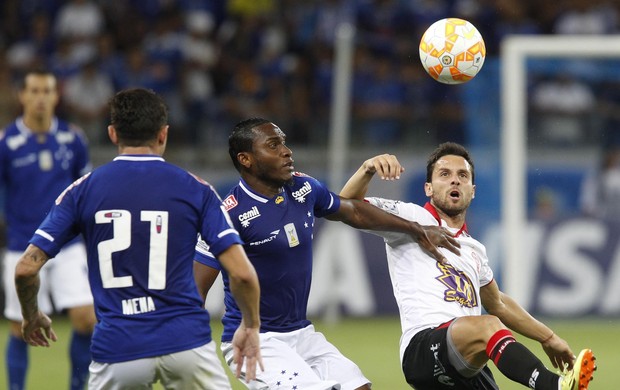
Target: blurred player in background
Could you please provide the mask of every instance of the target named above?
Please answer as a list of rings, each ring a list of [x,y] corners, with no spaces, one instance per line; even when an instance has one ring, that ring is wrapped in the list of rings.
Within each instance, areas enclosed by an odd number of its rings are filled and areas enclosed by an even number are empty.
[[[359,201],[342,200],[314,178],[295,172],[291,151],[285,144],[286,136],[278,126],[263,118],[253,118],[238,123],[229,137],[229,153],[235,167],[240,172],[241,180],[224,201],[234,225],[240,233],[246,251],[258,274],[261,286],[261,350],[267,371],[257,374],[257,380],[246,385],[251,389],[277,389],[281,387],[305,389],[370,389],[370,383],[355,363],[344,356],[320,333],[315,331],[306,314],[312,274],[312,246],[314,222],[316,217],[343,222],[357,228],[393,230],[409,235],[437,259],[444,259],[432,241],[458,251],[453,245],[454,239],[441,228],[427,233],[416,223],[411,223]],[[237,304],[230,294],[229,275],[223,271],[226,311],[223,320],[224,328],[221,347],[225,358],[233,371],[240,368],[230,360],[232,335],[241,318]],[[221,269],[208,253],[207,249],[198,245],[195,270],[198,286],[204,297]]]
[[[81,177],[59,195],[51,211],[36,231],[15,270],[15,281],[24,319],[22,329],[25,340],[31,345],[46,346],[56,338],[49,318],[39,310],[36,298],[40,271],[49,259],[57,255],[61,247],[81,232],[85,235],[88,257],[89,278],[99,319],[92,341],[89,389],[146,389],[159,380],[166,389],[230,389],[230,383],[218,358],[211,334],[208,311],[204,310],[193,276],[193,260],[197,234],[201,236],[229,274],[233,293],[242,314],[232,337],[233,359],[240,367],[246,359],[247,379],[254,378],[257,363],[261,364],[259,344],[259,286],[255,271],[244,252],[239,237],[221,203],[221,199],[210,185],[199,178],[167,162],[162,158],[168,137],[167,110],[162,99],[151,90],[132,89],[118,92],[111,102],[111,123],[107,133],[120,154],[111,162]]]
[[[425,191],[430,200],[424,207],[415,204],[379,198],[365,198],[368,202],[382,209],[423,225],[443,226],[451,231],[460,244],[460,255],[444,251],[447,263],[434,262],[410,237],[400,233],[378,232],[385,240],[391,278],[400,314],[403,333],[400,348],[402,366],[407,382],[416,389],[498,389],[487,363],[490,359],[507,378],[533,389],[558,390],[586,389],[595,368],[592,351],[585,349],[576,358],[568,344],[544,324],[534,318],[515,301],[499,290],[488,262],[484,246],[468,234],[465,218],[466,212],[475,195],[474,164],[467,150],[459,144],[443,143],[428,158]],[[342,189],[340,196],[361,200],[365,197],[371,178],[377,173],[384,179],[397,179],[404,170],[393,155],[381,155],[365,161]],[[561,369],[568,367],[569,371],[562,377],[545,368],[542,362],[522,344],[517,342],[509,329],[539,342],[555,367]],[[489,314],[481,315],[481,304]]]
[[[3,261],[3,276],[6,301],[4,315],[10,322],[10,332],[6,353],[6,365],[9,389],[14,390],[24,389],[28,367],[28,346],[21,337],[21,313],[14,283],[14,270],[19,258],[28,245],[28,241],[48,212],[58,194],[80,176],[91,170],[86,140],[81,130],[55,117],[55,109],[59,100],[56,77],[46,70],[37,70],[26,73],[19,91],[19,100],[23,108],[23,115],[3,130],[0,140],[0,186],[4,190],[7,246]],[[67,311],[73,330],[70,346],[71,370],[70,389],[84,389],[88,374],[91,357],[89,352],[91,336],[96,320],[93,308],[93,302],[87,278],[86,251],[81,238],[75,238],[57,256],[57,261],[42,273],[39,303],[42,310],[49,315],[54,309]]]

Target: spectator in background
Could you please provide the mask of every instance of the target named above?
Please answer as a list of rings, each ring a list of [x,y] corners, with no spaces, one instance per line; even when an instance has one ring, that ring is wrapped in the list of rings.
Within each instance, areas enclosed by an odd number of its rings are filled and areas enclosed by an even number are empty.
[[[187,124],[183,103],[181,98],[180,73],[182,61],[182,50],[185,34],[182,29],[183,23],[183,15],[176,4],[172,3],[158,15],[153,27],[146,35],[141,45],[148,62],[146,69],[150,72],[153,90],[164,98],[169,108],[169,116],[170,124],[182,134]]]
[[[581,193],[581,209],[584,214],[595,217],[618,221],[620,220],[620,146],[616,145],[613,149],[606,150],[601,159],[599,166],[587,176],[582,184]]]
[[[84,65],[78,73],[70,77],[65,81],[63,94],[64,98],[64,105],[69,119],[79,125],[86,133],[89,139],[97,143],[101,143],[104,138],[104,134],[103,130],[108,120],[108,101],[114,94],[114,86],[109,76],[98,69],[98,58],[93,58]]]
[[[530,138],[537,143],[548,142],[548,146],[565,146],[576,145],[587,138],[596,103],[596,99],[589,84],[578,79],[567,71],[553,78],[544,80],[533,87],[531,103],[533,111],[533,127],[534,133]]]
[[[98,3],[90,0],[70,0],[61,6],[55,19],[53,28],[57,39],[69,41],[70,46],[71,57],[80,64],[84,63],[94,56],[96,52],[96,38],[103,33],[105,27],[104,20],[104,15]]]
[[[406,86],[400,81],[397,64],[388,56],[379,54],[373,57],[371,74],[366,78],[357,79],[354,108],[355,115],[359,122],[360,137],[355,137],[362,140],[364,144],[392,145],[401,140],[403,133],[403,118],[407,108],[405,104],[406,100]]]
[[[185,139],[189,144],[196,144],[207,140],[205,132],[209,125],[208,121],[213,120],[216,113],[215,105],[215,88],[212,76],[212,71],[218,60],[219,50],[213,38],[213,32],[215,28],[215,22],[210,13],[203,11],[197,11],[185,15],[185,25],[188,33],[184,38],[181,48],[182,60],[181,83],[183,100],[187,110],[187,120],[188,124]]]
[[[50,20],[48,15],[44,13],[37,13],[32,18],[27,25],[28,31],[25,37],[15,42],[8,47],[6,55],[6,60],[14,74],[14,78],[18,79],[22,77],[25,69],[32,69],[38,66],[45,64],[54,51],[56,44],[50,31]]]
[[[541,31],[537,21],[530,17],[529,3],[519,0],[498,0],[493,2],[496,19],[492,25],[493,26],[490,34],[485,34],[484,39],[486,48],[488,53],[498,54],[500,45],[503,39],[508,36],[516,34],[525,35],[540,34]]]
[[[122,89],[122,86],[126,84],[124,72],[124,62],[122,52],[118,49],[115,37],[110,32],[102,35],[98,38],[97,63],[99,69],[109,77],[113,85],[115,91]]]
[[[558,34],[612,34],[617,31],[619,16],[611,3],[613,3],[606,0],[568,0],[558,16],[554,24],[554,32]]]

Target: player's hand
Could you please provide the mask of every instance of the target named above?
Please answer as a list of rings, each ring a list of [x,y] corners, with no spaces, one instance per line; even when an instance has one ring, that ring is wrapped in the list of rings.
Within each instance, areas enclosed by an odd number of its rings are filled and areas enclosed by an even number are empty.
[[[396,157],[396,156],[388,154],[382,154],[366,160],[363,164],[366,173],[372,175],[376,173],[383,180],[395,180],[400,179],[400,175],[405,169],[401,165]]]
[[[52,322],[50,318],[39,310],[33,319],[24,319],[22,322],[22,335],[24,340],[31,346],[40,346],[49,347],[49,341],[57,341],[57,337],[51,326]]]
[[[460,245],[454,237],[447,229],[437,226],[426,226],[418,225],[417,235],[414,238],[421,247],[424,250],[436,260],[442,264],[447,264],[448,262],[445,256],[439,250],[440,247],[445,248],[459,256],[460,254]]]
[[[236,368],[235,376],[240,379],[242,367],[245,361],[245,377],[246,383],[256,379],[256,371],[257,363],[262,372],[264,369],[260,350],[259,333],[259,328],[246,328],[242,323],[235,332],[232,342],[233,350],[233,358]]]
[[[550,339],[542,343],[543,349],[550,359],[552,364],[556,369],[563,370],[565,366],[569,369],[572,369],[576,358],[566,341],[554,334]]]

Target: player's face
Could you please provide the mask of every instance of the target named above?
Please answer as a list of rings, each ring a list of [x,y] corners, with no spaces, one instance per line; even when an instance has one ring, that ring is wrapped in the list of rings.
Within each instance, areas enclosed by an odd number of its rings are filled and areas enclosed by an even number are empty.
[[[256,137],[253,143],[253,154],[254,163],[252,167],[253,174],[261,180],[280,186],[292,179],[292,175],[294,171],[292,152],[285,144],[286,137],[280,128],[271,123],[266,123],[254,128]]]
[[[26,76],[24,88],[20,92],[19,97],[26,117],[48,118],[52,117],[56,106],[58,102],[58,97],[56,79],[51,75],[30,74]]]
[[[448,216],[453,217],[460,215],[468,208],[475,193],[475,185],[473,184],[471,166],[463,157],[454,155],[447,155],[442,157],[436,162],[432,175],[431,183],[426,183],[425,186],[426,195],[430,197],[433,205]]]

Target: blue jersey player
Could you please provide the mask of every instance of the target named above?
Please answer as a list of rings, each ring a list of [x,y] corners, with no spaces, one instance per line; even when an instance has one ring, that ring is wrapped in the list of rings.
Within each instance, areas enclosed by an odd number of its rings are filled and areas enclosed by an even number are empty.
[[[24,339],[31,345],[46,346],[56,338],[49,318],[38,309],[36,297],[41,267],[80,232],[86,241],[89,278],[98,319],[92,339],[89,389],[106,389],[149,388],[159,380],[165,388],[192,389],[230,389],[230,384],[217,356],[209,325],[209,315],[204,309],[193,276],[193,257],[199,234],[230,277],[230,288],[240,310],[240,321],[231,339],[235,363],[248,367],[248,379],[253,379],[256,363],[261,364],[259,344],[259,286],[255,271],[244,252],[237,232],[233,227],[217,193],[210,185],[197,177],[165,161],[162,157],[168,136],[167,111],[162,99],[150,90],[130,89],[117,93],[111,102],[111,124],[108,128],[109,138],[119,147],[119,155],[112,161],[81,177],[59,195],[48,215],[36,231],[15,270],[15,281],[24,319],[22,329]]]
[[[411,234],[428,251],[440,261],[443,257],[420,226],[391,215],[363,202],[341,199],[312,177],[295,172],[290,150],[285,144],[285,135],[276,125],[265,119],[254,118],[238,123],[229,138],[230,156],[241,177],[239,184],[233,188],[224,200],[224,204],[243,240],[246,253],[257,271],[261,287],[261,348],[266,370],[257,374],[257,380],[245,384],[251,389],[370,389],[370,383],[355,363],[344,356],[320,333],[315,331],[306,314],[312,274],[312,244],[314,219],[320,217],[344,222],[354,227],[368,229],[382,228]],[[223,318],[224,329],[221,346],[225,359],[233,370],[239,369],[230,359],[232,336],[241,319],[238,303],[230,293],[230,277],[223,270],[226,312]],[[196,258],[196,279],[204,297],[221,268],[205,247],[198,244]],[[451,247],[452,237],[439,230],[437,240],[445,246]]]
[[[4,315],[10,322],[10,331],[6,354],[8,389],[24,389],[28,364],[28,346],[21,337],[21,312],[14,285],[14,269],[19,258],[28,245],[28,241],[49,210],[58,194],[70,184],[91,169],[85,137],[80,130],[57,118],[54,113],[58,100],[57,81],[54,75],[44,70],[36,70],[26,74],[18,94],[19,100],[23,108],[23,114],[4,129],[0,138],[0,185],[4,193],[7,250],[3,258],[5,295],[6,299]],[[51,296],[56,310],[66,310],[74,331],[70,343],[71,370],[70,389],[83,389],[88,376],[90,338],[96,321],[86,271],[86,251],[83,243],[76,238],[57,255],[59,261],[42,273],[39,303],[43,311],[49,314],[52,310]]]

